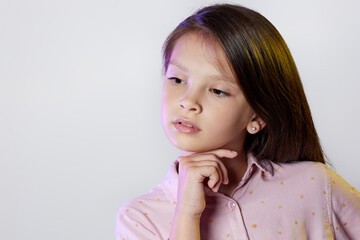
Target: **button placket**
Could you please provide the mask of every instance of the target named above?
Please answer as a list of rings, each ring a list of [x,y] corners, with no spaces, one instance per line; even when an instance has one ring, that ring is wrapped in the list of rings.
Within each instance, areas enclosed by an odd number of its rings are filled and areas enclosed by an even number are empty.
[[[232,214],[228,217],[233,220],[229,222],[231,222],[229,225],[229,229],[230,229],[234,230],[231,232],[239,234],[237,235],[233,235],[234,239],[239,240],[249,240],[249,238],[247,230],[245,226],[240,206],[234,199],[229,198],[227,199],[228,201],[222,206],[226,205],[227,208],[231,210]]]

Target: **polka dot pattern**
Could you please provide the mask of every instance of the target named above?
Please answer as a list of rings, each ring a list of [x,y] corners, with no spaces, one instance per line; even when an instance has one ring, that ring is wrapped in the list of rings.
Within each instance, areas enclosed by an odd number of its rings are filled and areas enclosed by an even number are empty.
[[[322,227],[324,232],[334,232],[336,239],[341,239],[345,231],[350,237],[353,226],[360,224],[360,220],[353,216],[355,199],[360,199],[358,193],[355,188],[344,184],[340,178],[327,170],[321,169],[319,164],[312,163],[290,164],[274,165],[273,170],[269,168],[266,172],[259,167],[250,174],[248,181],[243,181],[234,191],[231,197],[225,195],[221,193],[212,193],[206,196],[206,207],[201,220],[202,231],[206,233],[209,228],[215,235],[207,236],[207,240],[224,239],[231,239],[247,232],[251,239],[292,239],[294,233],[300,235],[306,225],[310,239],[319,239],[311,235],[314,228],[318,232]],[[173,219],[176,208],[177,193],[176,188],[178,181],[175,177],[164,180],[160,188],[156,188],[145,195],[140,197],[123,207],[116,217],[122,227],[117,227],[116,240],[128,239],[128,236],[136,236],[136,239],[151,239],[153,232],[161,232],[162,236],[167,236],[173,227]],[[328,202],[332,204],[330,209],[335,209],[333,213],[328,213],[328,208],[324,207]],[[337,217],[329,219],[323,217],[333,215]],[[332,177],[328,179],[324,173]],[[252,164],[253,168],[258,165]],[[241,237],[246,239],[246,235]]]

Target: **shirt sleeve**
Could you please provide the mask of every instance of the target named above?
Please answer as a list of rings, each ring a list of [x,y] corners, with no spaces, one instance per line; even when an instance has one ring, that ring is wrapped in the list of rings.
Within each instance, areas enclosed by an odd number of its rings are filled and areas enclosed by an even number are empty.
[[[156,229],[148,218],[140,211],[135,208],[128,207],[124,206],[119,209],[116,215],[116,240],[159,240],[159,234]]]
[[[336,173],[327,167],[327,173],[329,177],[328,188],[331,193],[330,206],[332,210],[331,222],[330,225],[332,228],[336,239],[355,239],[359,237],[360,229],[360,193],[353,187]]]

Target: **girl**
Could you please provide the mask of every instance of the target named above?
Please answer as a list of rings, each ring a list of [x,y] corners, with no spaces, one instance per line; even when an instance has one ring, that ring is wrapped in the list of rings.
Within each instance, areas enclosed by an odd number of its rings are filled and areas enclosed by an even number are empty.
[[[360,233],[360,194],[339,176],[327,167],[296,66],[284,41],[273,25],[259,13],[237,5],[219,4],[201,9],[181,23],[168,37],[163,48],[163,65],[164,79],[162,95],[162,125],[167,137],[181,152],[162,182],[148,193],[126,203],[118,210],[116,232],[118,240],[151,239],[210,239],[356,239]]]

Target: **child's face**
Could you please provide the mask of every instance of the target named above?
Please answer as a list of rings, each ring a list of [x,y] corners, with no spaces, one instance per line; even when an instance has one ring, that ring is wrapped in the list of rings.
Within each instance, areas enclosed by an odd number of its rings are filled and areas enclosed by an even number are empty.
[[[168,68],[164,80],[162,94],[162,125],[166,135],[173,145],[181,150],[183,155],[187,155],[196,152],[204,152],[220,148],[224,148],[242,152],[246,134],[246,128],[251,122],[255,115],[242,93],[229,66],[225,64],[221,72],[215,62],[217,60],[224,64],[227,60],[225,54],[217,44],[210,45],[201,40],[196,34],[191,33],[180,38],[177,42],[173,50]],[[197,129],[187,127],[180,123],[181,119],[190,121],[197,126]],[[224,82],[225,75],[229,76]]]

